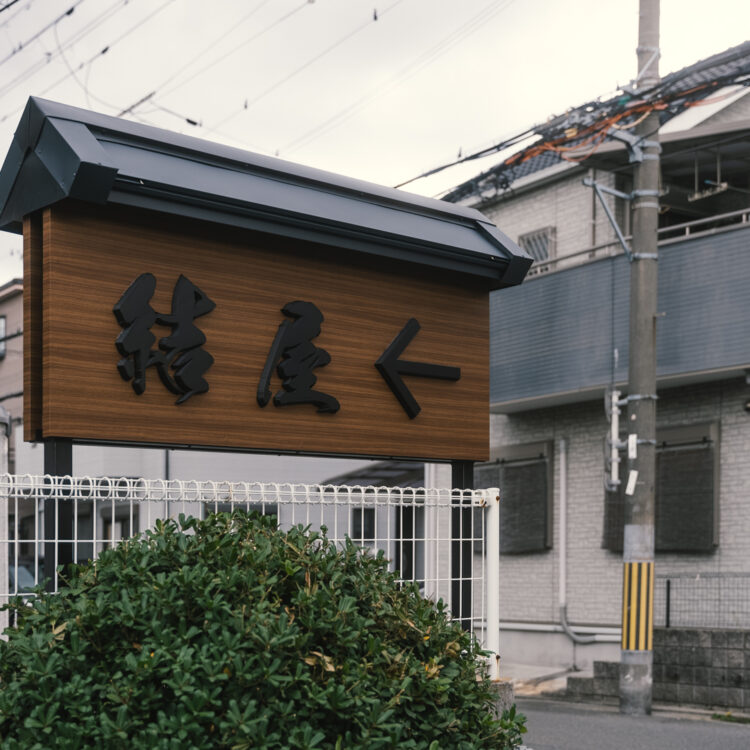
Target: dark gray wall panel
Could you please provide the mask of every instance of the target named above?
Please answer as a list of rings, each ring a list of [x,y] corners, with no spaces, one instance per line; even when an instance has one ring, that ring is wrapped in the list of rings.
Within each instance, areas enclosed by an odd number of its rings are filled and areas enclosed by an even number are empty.
[[[491,404],[591,387],[610,382],[614,347],[620,352],[617,378],[627,377],[627,316],[629,288],[627,261],[620,257],[600,261],[541,277],[491,296],[490,308],[491,334],[490,357]]]
[[[658,352],[657,371],[659,376],[750,364],[750,228],[685,241],[664,247],[660,252],[659,310],[667,314],[659,320],[657,340]]]
[[[491,294],[491,403],[497,404],[606,386],[611,380],[613,348],[618,348],[619,361],[614,380],[627,381],[628,351],[629,262],[621,255],[533,279],[520,286]],[[665,313],[657,322],[657,373],[661,377],[750,365],[750,227],[661,246],[659,264],[659,311]]]

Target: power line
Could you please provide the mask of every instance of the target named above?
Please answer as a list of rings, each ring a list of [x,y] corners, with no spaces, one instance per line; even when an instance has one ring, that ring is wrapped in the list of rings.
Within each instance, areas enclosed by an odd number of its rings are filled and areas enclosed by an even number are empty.
[[[159,13],[176,0],[166,0],[164,3],[133,25],[92,57],[88,60],[82,63],[74,70],[65,56],[57,35],[57,27],[53,28],[58,47],[58,53],[69,71],[68,75],[64,76],[41,93],[45,93],[70,76],[84,91],[87,99],[87,103],[90,107],[89,98],[112,109],[119,110],[120,106],[108,102],[92,94],[87,83],[81,82],[76,73],[86,67],[89,73],[94,61],[108,53],[115,45],[150,21]]]
[[[117,2],[99,15],[65,41],[62,46],[64,50],[69,48],[86,36],[120,10],[128,4],[130,0],[117,0]],[[14,78],[4,84],[0,89],[0,96],[4,95],[8,92],[46,66],[59,54],[57,53],[49,53],[42,60],[38,61],[23,71]],[[65,16],[64,14],[58,21],[62,20]],[[1,121],[7,118],[3,117]]]
[[[494,16],[511,5],[515,0],[508,0],[500,5],[493,1],[460,27],[452,32],[438,43],[422,54],[402,69],[383,85],[371,91],[334,115],[289,143],[282,151],[282,153],[296,150],[341,125],[363,107],[382,94],[392,89],[429,65],[482,26]]]
[[[118,43],[149,20],[175,0],[167,0],[167,1],[109,43],[96,53],[73,69],[64,56],[63,51],[94,29],[86,27],[85,34],[72,37],[61,45],[58,41],[58,48],[51,57],[61,56],[68,70],[66,73],[38,93],[39,96],[43,96],[64,81],[71,77],[81,86],[88,96],[114,109],[119,109],[117,105],[108,104],[102,100],[90,94],[87,83],[83,83],[76,77],[76,73],[82,71],[87,65],[89,73],[92,64],[96,59],[105,55]],[[0,117],[0,124],[23,110],[23,105]],[[120,9],[113,6],[104,14],[112,15]],[[95,24],[94,28],[108,19],[100,17],[100,23]],[[130,0],[119,0],[124,7]]]
[[[621,92],[605,100],[600,99],[583,104],[543,124],[532,127],[515,136],[490,147],[431,169],[397,185],[401,187],[422,178],[430,176],[457,165],[502,151],[533,135],[539,136],[533,143],[481,174],[451,190],[444,198],[453,201],[481,193],[482,186],[506,189],[512,181],[515,167],[548,151],[557,153],[561,159],[579,163],[591,156],[611,134],[626,131],[634,127],[655,109],[663,113],[663,117],[670,117],[690,107],[708,103],[707,97],[713,91],[730,84],[750,85],[750,42],[744,44],[664,77],[657,85],[636,91],[624,86]],[[683,83],[684,79],[697,76],[700,83]]]
[[[237,21],[232,24],[228,30],[215,39],[197,55],[193,56],[188,65],[180,68],[161,83],[149,94],[143,97],[119,114],[121,115],[130,111],[145,101],[156,95],[157,91],[164,87],[182,74],[186,68],[193,65],[209,52],[216,48],[225,38],[233,33],[238,27],[244,23],[271,0],[262,0],[250,12]]]
[[[13,22],[13,20],[25,10],[29,10],[32,4],[32,0],[28,0],[25,6],[16,9],[16,11],[4,20],[0,25],[0,29],[4,28]]]
[[[315,0],[304,0],[301,5],[296,7],[242,42],[201,68],[179,83],[164,91],[160,91],[166,84],[177,78],[184,69],[173,75],[155,89],[155,94],[166,96],[183,87],[200,75],[214,67],[224,60],[300,11],[307,6],[312,4]],[[216,47],[217,42],[213,41],[194,61]],[[244,18],[243,22],[269,1],[264,0]],[[218,40],[219,41],[227,36],[236,28],[236,24]]]
[[[287,82],[363,30],[370,27],[391,10],[403,2],[405,0],[397,0],[395,2],[342,37],[325,49],[308,60],[300,66],[265,89],[250,100],[246,100],[242,108],[235,111],[222,120],[213,127],[205,130],[206,134],[216,132],[224,125],[235,118]]]
[[[14,47],[12,51],[5,57],[0,60],[0,66],[7,62],[33,42],[40,38],[46,32],[57,25],[63,19],[72,15],[74,11],[84,0],[77,0],[72,6],[26,40]],[[10,6],[5,6],[1,11]]]
[[[270,24],[205,66],[185,80],[168,89],[161,94],[165,96],[183,87],[199,75],[204,73],[217,65],[244,47],[248,45],[266,33],[290,18],[303,9],[308,6],[314,4],[314,0],[304,0],[301,4],[279,18]]]
[[[183,121],[192,126],[201,127],[201,122],[195,119],[182,114],[158,104],[154,102],[154,107],[158,110],[162,111]]]
[[[0,7],[0,13],[1,13],[7,10],[20,1],[18,0],[11,0],[4,5],[5,6]]]
[[[442,164],[396,185],[394,187],[399,188],[417,180],[431,176],[451,167],[482,158],[507,149],[534,134],[534,129],[530,128],[522,132],[507,139],[480,150],[454,160],[448,163]]]

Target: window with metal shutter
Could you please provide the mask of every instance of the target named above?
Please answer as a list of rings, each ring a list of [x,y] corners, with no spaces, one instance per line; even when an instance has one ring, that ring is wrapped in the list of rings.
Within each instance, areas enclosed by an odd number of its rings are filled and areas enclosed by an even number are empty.
[[[704,424],[677,428],[665,428],[657,431],[656,481],[655,494],[655,552],[686,553],[712,552],[718,544],[718,424]],[[614,552],[622,552],[625,498],[623,481],[617,491],[605,493],[605,505],[603,547]]]
[[[551,548],[552,443],[538,443],[533,444],[505,447],[492,452],[498,456],[494,462],[477,466],[475,470],[475,488],[500,487],[500,553],[505,555],[540,552]]]
[[[655,514],[656,550],[660,552],[711,552],[714,548],[714,445],[709,441],[696,445],[657,448],[657,477]]]

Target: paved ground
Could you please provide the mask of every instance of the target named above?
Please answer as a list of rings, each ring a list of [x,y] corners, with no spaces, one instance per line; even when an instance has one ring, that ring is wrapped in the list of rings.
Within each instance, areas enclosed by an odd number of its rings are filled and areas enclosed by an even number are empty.
[[[531,750],[748,750],[750,746],[750,725],[728,723],[710,719],[710,714],[674,711],[656,711],[649,717],[633,717],[621,715],[616,707],[571,703],[519,697],[516,702],[518,710],[527,716],[528,733],[524,735],[525,746]]]
[[[544,692],[554,692],[566,690],[567,676],[574,674],[578,676],[593,676],[593,670],[586,672],[573,672],[557,666],[547,666],[529,665],[501,660],[500,669],[500,679],[511,681],[516,697],[537,696]]]

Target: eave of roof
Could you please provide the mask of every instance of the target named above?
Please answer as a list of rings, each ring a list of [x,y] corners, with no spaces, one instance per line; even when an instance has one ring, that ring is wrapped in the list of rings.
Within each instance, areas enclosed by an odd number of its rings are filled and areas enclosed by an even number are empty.
[[[512,193],[509,189],[512,184],[515,189],[516,181],[523,178],[531,185],[534,175],[540,172],[547,173],[551,167],[563,161],[561,154],[554,151],[545,151],[524,161],[510,165],[502,162],[453,187],[442,196],[443,200],[461,205],[485,205],[486,201],[482,194],[484,186],[499,186],[499,193],[490,197],[488,201],[495,202]],[[707,82],[717,82],[721,79],[744,77],[744,86],[750,70],[750,40],[664,76],[658,85],[663,89],[669,89],[674,93],[688,94],[698,86]],[[595,156],[606,154],[610,149],[624,151],[624,145],[615,141],[610,141],[601,146]],[[587,110],[590,102],[570,110],[558,119],[564,121],[568,115]],[[663,126],[676,117],[666,109],[661,114]],[[707,88],[700,98],[717,95],[721,90]],[[738,97],[730,96],[714,112],[732,103]],[[544,125],[532,128],[541,138]],[[606,106],[620,99],[620,93],[615,98],[600,104]],[[585,163],[591,166],[597,166],[590,156]]]
[[[662,158],[667,157],[677,152],[696,149],[708,143],[712,143],[718,140],[738,138],[746,139],[750,131],[750,120],[744,119],[716,124],[702,125],[690,129],[660,134],[659,141],[662,151]],[[592,168],[615,169],[629,164],[629,157],[626,146],[619,142],[611,141],[602,145],[595,154],[587,159],[586,164]]]
[[[577,171],[590,168],[611,171],[627,167],[630,163],[630,156],[625,143],[614,141],[608,141],[600,146],[596,153],[587,158],[585,162],[569,162],[562,160],[541,170],[535,171],[514,181],[509,189],[492,197],[483,196],[465,199],[454,205],[468,205],[486,210],[505,200],[518,197],[522,193],[538,189],[548,183],[568,178]],[[668,132],[660,136],[659,140],[662,151],[662,159],[666,159],[675,154],[697,149],[717,142],[732,141],[739,139],[745,140],[750,132],[750,120],[737,120],[724,123],[698,126],[685,130]]]
[[[21,294],[23,290],[23,283],[21,278],[14,278],[5,283],[0,286],[0,300],[4,300],[18,294]]]
[[[23,216],[69,197],[96,204],[126,205],[246,228],[264,233],[340,247],[385,258],[411,262],[455,273],[458,283],[481,282],[494,289],[521,283],[532,260],[478,211],[462,207],[155,128],[36,98],[29,99],[0,173],[0,228],[20,233]]]
[[[424,462],[395,460],[382,461],[364,466],[352,471],[337,475],[326,480],[322,486],[337,486],[342,485],[368,487],[395,487],[410,488],[423,487],[425,483],[424,474]]]

